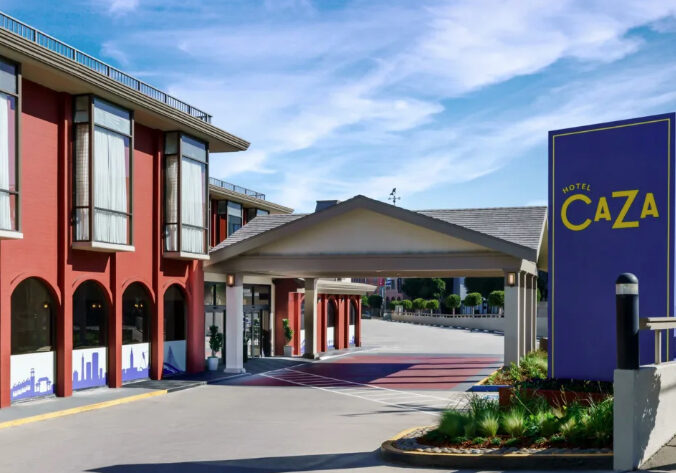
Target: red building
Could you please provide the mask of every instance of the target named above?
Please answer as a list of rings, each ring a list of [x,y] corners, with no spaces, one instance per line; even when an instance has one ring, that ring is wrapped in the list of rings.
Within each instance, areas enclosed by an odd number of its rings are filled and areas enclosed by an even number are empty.
[[[163,369],[198,371],[204,370],[203,276],[202,260],[209,258],[208,177],[209,153],[246,150],[249,143],[211,125],[211,116],[6,16],[0,34],[0,298],[0,407],[15,400],[53,392],[66,397],[75,389],[100,385],[115,387],[135,378],[161,378]]]

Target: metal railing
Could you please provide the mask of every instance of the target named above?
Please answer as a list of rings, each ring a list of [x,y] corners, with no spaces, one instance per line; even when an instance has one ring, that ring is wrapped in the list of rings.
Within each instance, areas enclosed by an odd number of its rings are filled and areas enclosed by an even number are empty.
[[[676,329],[676,318],[672,317],[650,317],[639,319],[639,328],[642,330],[649,330],[654,332],[655,338],[655,364],[660,364],[662,361],[662,341],[664,330],[668,331],[670,329]],[[667,362],[670,354],[667,352]]]
[[[266,198],[265,194],[254,191],[222,180],[210,177],[208,182],[212,185],[243,194],[259,199],[264,200]]]
[[[108,77],[124,85],[182,112],[186,113],[207,123],[211,123],[211,115],[178,99],[107,64],[54,38],[0,11],[0,28],[8,31],[27,40],[35,43],[51,51],[75,62],[93,71]]]

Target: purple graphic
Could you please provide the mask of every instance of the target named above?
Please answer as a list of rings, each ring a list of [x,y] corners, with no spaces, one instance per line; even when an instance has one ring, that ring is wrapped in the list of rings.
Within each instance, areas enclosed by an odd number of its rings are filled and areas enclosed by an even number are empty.
[[[171,346],[168,350],[168,355],[164,361],[163,368],[163,374],[166,374],[170,375],[180,373],[184,371],[179,368],[179,364],[176,359],[173,351]]]
[[[31,368],[30,373],[30,377],[13,385],[11,389],[11,400],[18,400],[38,396],[53,394],[53,382],[47,377],[42,377],[35,380],[35,369]]]
[[[139,366],[135,366],[134,353],[134,348],[129,346],[129,367],[122,369],[122,382],[138,379],[147,378],[149,377],[149,372],[148,363],[146,359],[146,354],[144,350],[139,347],[138,349],[141,353],[142,362]],[[125,348],[123,345],[123,349]]]
[[[82,354],[80,362],[81,368],[80,373],[76,370],[73,371],[73,377],[72,381],[74,389],[80,389],[107,385],[107,374],[105,371],[103,366],[99,366],[99,353],[95,351],[91,353],[91,361],[85,362],[85,353]]]

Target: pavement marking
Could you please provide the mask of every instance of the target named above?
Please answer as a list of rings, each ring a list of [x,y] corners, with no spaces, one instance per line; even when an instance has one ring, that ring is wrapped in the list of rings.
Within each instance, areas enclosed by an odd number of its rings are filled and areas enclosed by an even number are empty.
[[[439,412],[451,406],[458,407],[464,406],[467,399],[466,393],[453,393],[454,397],[446,398],[407,391],[403,391],[325,376],[312,373],[303,372],[288,368],[282,368],[259,374],[260,376],[288,383],[361,399],[404,409],[412,409],[433,416],[437,416]],[[334,385],[339,382],[340,388]],[[395,396],[389,400],[388,396]],[[329,380],[333,384],[327,384]]]
[[[168,390],[165,389],[111,400],[101,402],[52,412],[7,421],[0,423],[0,429],[17,426],[40,421],[55,418],[66,416],[88,411],[96,410],[122,404],[133,402],[139,400],[162,395],[167,394]]]

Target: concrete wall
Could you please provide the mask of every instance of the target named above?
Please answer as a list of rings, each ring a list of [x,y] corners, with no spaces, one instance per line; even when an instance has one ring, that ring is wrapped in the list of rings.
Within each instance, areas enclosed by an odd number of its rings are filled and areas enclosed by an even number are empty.
[[[504,316],[494,315],[438,315],[392,312],[391,320],[401,322],[405,322],[426,325],[433,325],[450,326],[474,329],[497,331],[504,332]]]
[[[643,464],[676,434],[676,362],[643,366],[636,370],[615,370],[614,375],[614,470],[633,470]]]
[[[544,338],[548,337],[548,305],[547,301],[540,301],[537,305],[537,330],[536,334],[538,338]]]

